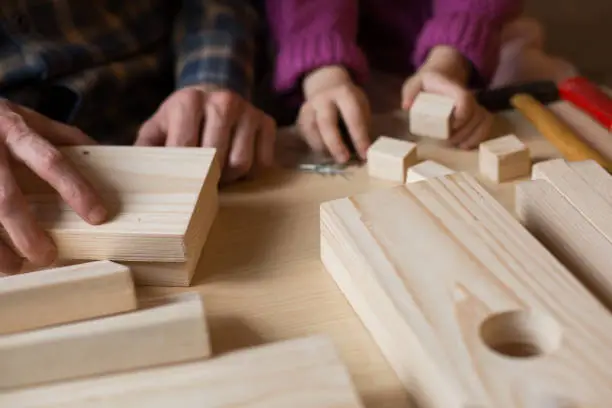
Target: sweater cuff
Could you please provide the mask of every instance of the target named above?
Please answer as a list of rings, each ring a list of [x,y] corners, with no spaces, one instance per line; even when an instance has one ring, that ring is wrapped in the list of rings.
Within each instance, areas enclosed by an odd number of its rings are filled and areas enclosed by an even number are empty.
[[[326,36],[321,35],[307,38],[284,42],[279,50],[276,62],[276,68],[274,84],[277,91],[283,93],[292,93],[298,91],[304,76],[314,70],[325,66],[340,65],[348,70],[357,84],[362,84],[366,81],[369,74],[367,60],[360,48],[355,44],[342,38],[338,35]]]
[[[496,27],[494,22],[486,16],[472,13],[456,13],[447,15],[435,17],[426,24],[421,34],[415,50],[413,61],[416,67],[420,67],[425,61],[432,48],[442,45],[451,46],[461,53],[472,65],[476,77],[470,78],[470,83],[479,86],[487,85],[492,79],[499,60],[501,27]]]

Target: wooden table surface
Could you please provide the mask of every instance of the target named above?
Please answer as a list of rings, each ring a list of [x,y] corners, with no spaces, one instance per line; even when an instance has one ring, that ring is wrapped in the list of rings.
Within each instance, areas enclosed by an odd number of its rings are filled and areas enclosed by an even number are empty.
[[[347,179],[279,170],[257,180],[241,183],[221,191],[221,207],[207,243],[192,287],[183,289],[171,288],[142,288],[139,293],[143,297],[180,291],[200,291],[204,296],[210,323],[213,350],[216,354],[245,347],[307,335],[325,333],[333,339],[342,358],[348,367],[366,407],[410,407],[409,398],[368,333],[320,262],[319,253],[319,206],[322,202],[377,188],[383,188],[392,184],[369,179],[364,168],[351,168]],[[515,112],[498,115],[497,133],[515,132],[529,147],[535,160],[558,157],[556,150]],[[477,174],[477,152],[458,151],[435,142],[420,140],[418,148],[420,159],[433,159],[453,169]],[[388,114],[374,118],[373,132],[399,137],[407,137],[404,126]],[[508,209],[513,210],[513,183],[498,185],[482,182]]]

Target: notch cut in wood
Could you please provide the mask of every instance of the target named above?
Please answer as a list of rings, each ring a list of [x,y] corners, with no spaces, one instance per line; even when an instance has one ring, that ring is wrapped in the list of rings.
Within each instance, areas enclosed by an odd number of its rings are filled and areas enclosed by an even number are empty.
[[[0,336],[0,390],[5,390],[79,378],[139,369],[160,365],[176,363],[208,357],[211,353],[206,318],[202,299],[196,292],[167,298],[162,302],[136,311],[109,317],[27,332]]]
[[[97,261],[77,265],[43,270],[33,274],[20,274],[0,279],[0,334],[8,334],[65,323],[111,315],[136,309],[137,303],[134,287],[129,267],[108,261]]]
[[[609,345],[612,340],[612,317],[606,308],[503,207],[470,175],[458,173],[452,175],[388,189],[382,189],[326,203],[321,206],[321,255],[323,263],[351,304],[418,405],[424,408],[462,408],[470,406],[521,408],[546,405],[563,399],[576,406],[606,406],[612,398],[612,354]]]
[[[488,179],[495,182],[501,183],[519,178],[528,177],[531,171],[531,161],[529,148],[514,135],[507,135],[481,143],[479,147],[479,172]]]
[[[408,141],[396,139],[384,136],[380,136],[369,148],[367,154],[367,158],[368,174],[373,177],[400,183],[404,183],[407,169],[418,161],[416,144]]]
[[[421,181],[426,179],[440,177],[455,173],[455,171],[435,161],[431,160],[426,160],[409,168],[407,174],[406,179],[406,183],[411,183]]]
[[[183,408],[230,408],[234,407],[253,408],[285,408],[289,407],[310,408],[363,408],[349,375],[337,354],[333,345],[327,338],[318,336],[280,342],[229,353],[203,362],[196,362],[111,376],[40,387],[0,394],[0,406],[15,408],[122,408],[145,407],[157,408],[175,406]]]
[[[450,138],[451,132],[451,119],[454,109],[455,102],[452,98],[434,93],[421,92],[417,96],[409,112],[409,121],[410,133],[417,136],[428,137],[445,140]]]
[[[23,190],[38,221],[50,234],[58,246],[59,259],[132,261],[149,262],[185,262],[199,255],[206,240],[209,226],[216,215],[216,190],[220,173],[213,149],[118,146],[80,146],[61,148],[62,155],[84,176],[88,179],[110,209],[112,214],[111,219],[102,225],[90,225],[65,204],[52,188],[23,166],[16,170],[17,181]]]

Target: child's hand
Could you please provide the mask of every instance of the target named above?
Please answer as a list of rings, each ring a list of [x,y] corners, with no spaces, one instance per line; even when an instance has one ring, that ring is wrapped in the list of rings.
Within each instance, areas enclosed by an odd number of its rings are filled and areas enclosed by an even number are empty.
[[[430,58],[416,74],[405,81],[402,91],[402,108],[406,110],[410,108],[418,93],[422,91],[440,94],[453,98],[455,102],[455,108],[451,122],[452,133],[449,144],[465,149],[470,149],[476,147],[490,136],[493,120],[492,114],[478,104],[472,93],[463,85],[466,81],[467,74],[463,63],[456,58],[463,58],[446,49],[440,49],[437,55],[433,53]]]
[[[337,162],[343,163],[349,160],[350,156],[349,150],[343,141],[338,126],[340,113],[345,122],[356,150],[360,157],[364,160],[371,142],[368,133],[368,129],[370,118],[370,110],[367,98],[361,89],[353,83],[345,68],[330,66],[315,71],[308,75],[304,81],[304,92],[306,100],[300,111],[298,119],[298,125],[306,141],[313,150],[319,152],[328,151]]]

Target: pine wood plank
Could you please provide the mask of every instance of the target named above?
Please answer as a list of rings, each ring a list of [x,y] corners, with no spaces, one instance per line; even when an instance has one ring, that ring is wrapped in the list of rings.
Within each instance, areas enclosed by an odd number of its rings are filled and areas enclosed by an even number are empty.
[[[347,408],[362,407],[349,375],[330,341],[323,336],[284,341],[230,353],[202,362],[197,362],[113,376],[29,389],[0,395],[0,406],[15,408],[164,408],[174,406],[184,408]]]
[[[523,408],[565,403],[581,406],[605,407],[612,398],[612,355],[609,345],[612,340],[612,317],[606,308],[505,209],[471,176],[461,173],[389,189],[383,189],[326,203],[321,206],[321,256],[323,263],[366,326],[405,386],[422,408],[459,408],[472,407]]]
[[[162,302],[136,311],[109,317],[32,331],[0,336],[0,389],[4,390],[78,378],[124,371],[203,358],[210,355],[209,336],[202,298],[194,292],[166,299]]]
[[[119,313],[136,309],[137,303],[134,286],[129,268],[110,261],[95,261],[77,265],[44,270],[34,274],[21,274],[0,279],[0,334],[6,334]]]
[[[216,215],[216,187],[219,177],[219,171],[214,149],[117,146],[80,146],[63,148],[61,153],[93,184],[110,208],[113,215],[111,220],[101,225],[94,226],[85,222],[60,199],[50,187],[23,166],[16,170],[17,178],[38,220],[50,233],[57,245],[60,259],[133,261],[148,262],[185,262],[194,257],[199,256],[209,231],[208,227]]]
[[[411,183],[421,181],[429,178],[433,178],[445,176],[454,173],[455,171],[433,160],[426,160],[413,166],[408,169],[406,177],[406,183]]]

